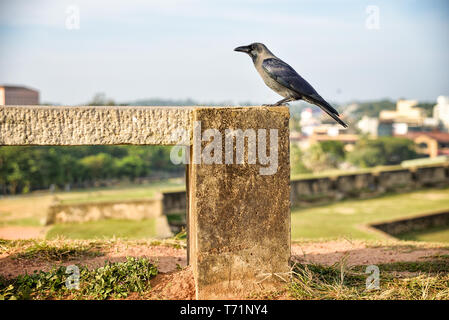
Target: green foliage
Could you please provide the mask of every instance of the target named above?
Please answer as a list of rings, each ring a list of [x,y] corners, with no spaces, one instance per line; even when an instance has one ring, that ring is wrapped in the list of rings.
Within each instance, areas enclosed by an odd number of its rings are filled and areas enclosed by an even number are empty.
[[[120,298],[127,297],[129,293],[134,292],[141,293],[151,289],[150,283],[150,279],[157,275],[158,272],[157,267],[144,258],[139,259],[128,257],[126,262],[112,263],[108,261],[104,266],[91,271],[85,267],[79,266],[80,275],[79,282],[79,289],[68,289],[66,286],[66,279],[71,275],[66,273],[66,267],[62,266],[55,268],[48,272],[40,271],[30,275],[21,275],[12,280],[0,279],[0,300],[31,299],[38,299],[61,298],[69,296],[75,299],[97,299]]]
[[[310,170],[314,172],[328,170],[338,168],[339,163],[343,160],[345,155],[342,143],[334,141],[329,141],[325,142],[319,142],[312,145],[307,149],[303,156],[303,160],[306,167]]]
[[[183,240],[187,239],[187,232],[183,227],[182,230],[174,236],[174,240]]]
[[[291,173],[294,174],[299,174],[311,172],[305,166],[303,162],[303,153],[299,147],[295,144],[292,144],[291,147],[290,153]]]
[[[26,193],[33,190],[47,188],[53,184],[62,189],[66,184],[77,185],[84,185],[84,183],[91,183],[100,179],[125,178],[131,179],[148,176],[154,171],[165,172],[181,172],[183,168],[173,165],[170,161],[170,147],[126,146],[77,146],[69,147],[29,146],[2,146],[0,150],[0,193],[5,193],[15,194],[19,192]]]
[[[363,137],[356,143],[354,151],[348,154],[347,160],[358,167],[372,167],[380,165],[391,165],[398,164],[405,160],[414,159],[419,157],[415,149],[414,142],[408,139],[395,137],[381,137],[377,139],[370,139],[366,137]]]
[[[317,143],[321,146],[321,148],[324,152],[329,154],[333,157],[338,160],[342,160],[345,158],[345,154],[344,145],[341,141],[325,141]]]

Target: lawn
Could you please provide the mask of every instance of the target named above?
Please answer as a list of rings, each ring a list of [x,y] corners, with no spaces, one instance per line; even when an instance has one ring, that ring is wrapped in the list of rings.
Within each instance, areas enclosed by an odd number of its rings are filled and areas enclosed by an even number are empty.
[[[47,193],[34,193],[27,195],[23,195],[0,198],[0,226],[20,225],[27,226],[39,226],[46,216],[48,207],[51,205],[55,197],[65,204],[72,204],[90,202],[100,202],[141,199],[154,197],[155,193],[164,190],[172,191],[186,188],[182,179],[172,179],[167,181],[155,182],[149,184],[102,188],[95,188],[78,190],[74,190],[70,192],[57,192],[53,194]]]
[[[144,185],[135,185],[120,187],[99,188],[89,189],[67,193],[59,193],[57,196],[63,204],[71,204],[114,201],[127,200],[136,200],[148,198],[153,198],[157,192],[166,191],[185,190],[185,185],[182,179],[173,179],[168,181],[156,182]]]
[[[155,219],[147,219],[142,221],[126,220],[108,220],[94,221],[82,223],[75,223],[57,224],[53,225],[46,235],[46,239],[53,239],[61,237],[69,239],[93,239],[116,238],[135,239],[156,238],[156,223]]]
[[[293,208],[291,218],[292,228],[292,239],[313,239],[324,238],[326,239],[343,237],[355,239],[380,239],[384,238],[382,234],[370,231],[363,226],[371,223],[418,215],[428,212],[445,209],[449,209],[449,188],[443,189],[431,189],[402,194],[387,195],[375,198],[362,200],[348,200],[315,207],[303,208]],[[421,236],[432,238],[432,241],[440,241],[438,234],[430,235]],[[440,231],[443,236],[447,237],[446,232]]]

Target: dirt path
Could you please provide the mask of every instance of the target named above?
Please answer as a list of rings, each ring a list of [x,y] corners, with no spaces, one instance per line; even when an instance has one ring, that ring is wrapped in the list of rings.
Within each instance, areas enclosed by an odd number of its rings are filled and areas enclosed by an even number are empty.
[[[407,261],[417,261],[443,254],[449,254],[449,248],[442,248],[432,244],[420,243],[415,242],[412,246],[406,242],[402,243],[398,241],[376,245],[367,243],[363,241],[357,241],[340,240],[336,241],[318,242],[292,244],[292,260],[301,263],[312,263],[328,265],[332,265],[340,261],[346,256],[346,263],[349,265],[364,265],[388,263]]]
[[[10,240],[29,239],[43,239],[45,235],[47,229],[44,227],[18,227],[11,226],[9,227],[0,227],[0,239]]]

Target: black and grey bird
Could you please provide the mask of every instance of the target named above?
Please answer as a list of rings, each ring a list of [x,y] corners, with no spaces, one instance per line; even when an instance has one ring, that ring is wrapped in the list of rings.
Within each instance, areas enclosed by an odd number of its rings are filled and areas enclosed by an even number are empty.
[[[252,59],[256,69],[258,71],[266,85],[285,98],[270,106],[278,106],[288,102],[299,100],[303,100],[307,102],[318,106],[342,126],[346,128],[347,124],[342,121],[339,117],[339,113],[317,93],[315,89],[304,79],[289,65],[278,58],[262,43],[254,43],[247,46],[241,46],[234,49],[236,51],[247,53]]]

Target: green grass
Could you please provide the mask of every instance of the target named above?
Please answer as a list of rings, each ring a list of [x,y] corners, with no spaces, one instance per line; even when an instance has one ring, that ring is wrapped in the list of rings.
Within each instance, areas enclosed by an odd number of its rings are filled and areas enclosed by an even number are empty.
[[[397,236],[399,239],[406,240],[424,241],[435,242],[449,242],[449,226],[441,226],[427,229],[422,231],[418,231],[401,234]]]
[[[0,300],[35,299],[93,299],[126,298],[131,292],[143,293],[151,290],[150,279],[157,275],[158,272],[157,267],[144,258],[140,259],[134,258],[127,258],[127,262],[112,263],[106,262],[104,266],[93,270],[89,270],[85,267],[79,265],[79,286],[77,289],[73,288],[67,288],[66,282],[72,273],[67,274],[67,268],[62,266],[55,268],[48,272],[40,271],[30,275],[21,275],[14,279],[8,280],[4,279],[0,279]],[[69,279],[70,284],[74,282]]]
[[[140,185],[129,185],[112,187],[81,189],[68,192],[58,192],[51,194],[48,192],[39,192],[23,195],[11,196],[0,198],[0,227],[11,226],[39,226],[41,220],[45,219],[49,206],[53,203],[55,196],[62,204],[74,204],[98,202],[119,201],[125,201],[152,198],[157,192],[185,190],[184,182],[180,179],[171,179],[163,181]]]
[[[447,209],[449,209],[449,188],[443,189],[429,189],[403,194],[398,194],[386,195],[376,198],[361,200],[348,200],[321,206],[305,208],[293,208],[291,218],[292,239],[331,239],[343,237],[357,239],[385,239],[381,233],[372,232],[363,228],[363,226],[372,223],[419,215],[425,212]],[[440,241],[438,237],[434,237],[433,241]]]
[[[13,226],[41,226],[41,224],[38,218],[36,217],[28,217],[24,218],[7,220],[0,221],[0,227]]]
[[[92,239],[117,238],[131,239],[156,238],[155,219],[148,219],[139,221],[131,220],[111,220],[94,221],[82,223],[76,223],[56,224],[46,233],[46,239],[54,239],[59,237],[63,237],[69,239]]]
[[[99,202],[120,201],[126,201],[153,198],[157,192],[166,191],[171,191],[184,190],[185,188],[184,184],[177,180],[171,180],[160,182],[156,182],[145,185],[138,185],[119,187],[98,188],[81,190],[68,193],[58,193],[57,196],[60,200],[62,204],[97,203]]]

